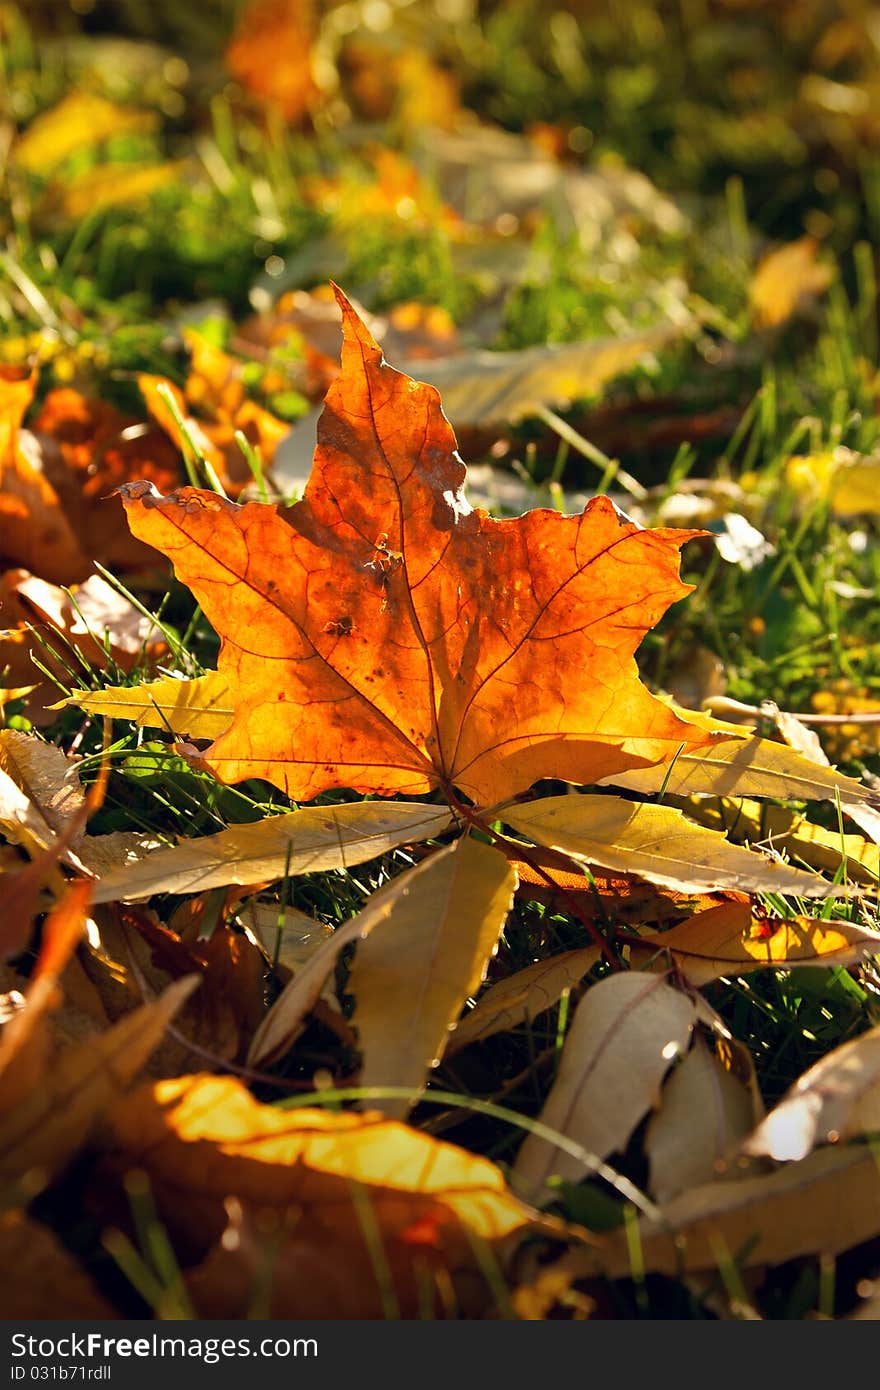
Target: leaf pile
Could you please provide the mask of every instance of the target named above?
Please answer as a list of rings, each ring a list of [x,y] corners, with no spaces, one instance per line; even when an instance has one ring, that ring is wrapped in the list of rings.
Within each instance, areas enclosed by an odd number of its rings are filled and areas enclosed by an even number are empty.
[[[700,532],[641,529],[601,496],[572,517],[543,509],[501,521],[467,502],[465,470],[435,389],[393,369],[342,292],[343,369],[329,389],[308,487],[292,507],[185,486],[163,496],[148,479],[120,485],[133,537],[168,557],[221,639],[217,670],[71,694],[67,707],[163,731],[181,768],[207,785],[271,785],[290,809],[171,844],[139,833],[83,830],[81,762],[27,733],[0,732],[0,820],[10,848],[3,865],[17,915],[7,940],[0,1053],[0,1162],[8,1192],[4,1247],[13,1251],[73,1159],[88,1147],[90,1165],[80,1169],[85,1211],[122,1273],[102,1294],[62,1247],[42,1237],[32,1249],[39,1277],[16,1292],[22,1315],[46,1315],[46,1288],[70,1285],[69,1309],[139,1296],[156,1315],[358,1317],[483,1316],[498,1304],[490,1263],[509,1288],[506,1316],[531,1306],[540,1276],[517,1256],[526,1235],[561,1264],[564,1286],[628,1273],[621,1241],[563,1204],[561,1221],[537,1210],[591,1175],[642,1212],[645,1269],[669,1270],[668,1239],[684,1239],[686,1269],[709,1271],[722,1241],[755,1232],[750,1264],[839,1249],[880,1232],[863,1135],[875,1127],[873,1034],[829,1054],[766,1117],[751,1057],[700,992],[720,978],[801,965],[852,965],[879,947],[880,935],[845,918],[851,888],[700,825],[701,797],[829,799],[858,820],[873,816],[871,791],[784,745],[669,705],[644,688],[633,657],[640,640],[688,589],[678,578],[678,548]],[[479,1050],[520,1034],[562,1001],[575,1007],[537,1119],[462,1095],[459,1125],[472,1104],[530,1131],[509,1171],[432,1135],[434,1076],[479,1074]],[[582,942],[483,986],[520,897],[533,887],[561,903]],[[379,886],[335,931],[286,902],[287,884],[380,863]],[[152,1268],[125,1213],[146,1203],[174,1252],[177,1273]],[[837,1231],[829,1210],[837,1171],[865,1187],[859,1218]],[[632,1144],[643,1145],[649,1176],[645,1192],[627,1176]],[[277,1101],[257,1100],[226,1063],[276,1089]],[[811,1196],[792,1239],[791,1200],[802,1185]],[[311,1104],[351,1094],[361,1105],[333,1113]],[[853,1149],[811,1154],[815,1146],[847,1139]],[[289,1080],[303,1093],[292,1106],[282,1100]],[[627,929],[610,925],[630,898]]]

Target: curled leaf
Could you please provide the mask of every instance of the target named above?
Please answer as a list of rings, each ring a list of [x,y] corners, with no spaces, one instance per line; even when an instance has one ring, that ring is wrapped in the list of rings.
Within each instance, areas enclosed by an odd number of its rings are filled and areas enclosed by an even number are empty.
[[[623,1146],[644,1114],[657,1100],[660,1084],[673,1059],[687,1047],[695,1020],[694,1002],[656,977],[636,973],[611,976],[592,986],[578,1005],[565,1045],[559,1072],[540,1117],[542,1123],[576,1141],[600,1160]],[[521,1149],[513,1172],[519,1189],[533,1199],[548,1195],[547,1180],[551,1175],[578,1180],[583,1174],[582,1165],[543,1137],[529,1134]]]

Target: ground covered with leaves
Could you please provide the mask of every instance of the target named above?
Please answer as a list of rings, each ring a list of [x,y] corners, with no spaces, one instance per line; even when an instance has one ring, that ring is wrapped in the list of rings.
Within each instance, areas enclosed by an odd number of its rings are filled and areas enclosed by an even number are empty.
[[[812,0],[640,4],[261,0],[194,5],[0,0],[0,966],[0,1281],[6,1318],[819,1318],[880,1316],[880,724],[878,302],[880,34],[873,5]]]

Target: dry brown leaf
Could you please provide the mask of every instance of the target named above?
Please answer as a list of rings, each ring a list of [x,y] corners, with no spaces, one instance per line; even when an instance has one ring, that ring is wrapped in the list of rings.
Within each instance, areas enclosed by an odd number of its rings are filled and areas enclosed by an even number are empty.
[[[743,738],[740,729],[693,711],[681,711],[704,728],[737,735],[732,739],[698,751],[684,749],[666,765],[623,772],[605,780],[609,783],[646,795],[658,793],[663,787],[667,796],[719,796],[788,798],[802,800],[840,800],[842,807],[869,805],[875,798],[870,789],[830,767],[824,768],[784,745],[753,735]]]
[[[753,1099],[748,1090],[716,1057],[697,1034],[690,1051],[663,1086],[659,1107],[649,1122],[643,1143],[650,1166],[650,1188],[657,1200],[663,1204],[677,1195],[714,1178],[728,1167],[728,1159],[756,1121]]]
[[[351,943],[363,941],[395,913],[405,922],[413,922],[412,902],[423,905],[425,882],[435,886],[439,875],[441,883],[456,852],[455,845],[429,856],[421,864],[390,881],[370,897],[365,907],[318,948],[285,988],[268,1013],[254,1036],[248,1057],[249,1065],[263,1064],[279,1055],[295,1038],[301,1029],[303,1019],[317,1001],[342,949]]]
[[[0,733],[0,767],[18,786],[54,832],[61,833],[71,818],[79,813],[84,801],[75,760],[68,758],[61,749],[34,736],[10,729],[2,729]]]
[[[876,1027],[834,1049],[801,1075],[779,1103],[767,1116],[742,1146],[742,1152],[755,1156],[766,1155],[778,1161],[801,1160],[818,1144],[880,1131],[880,1025]]]
[[[42,1084],[53,1048],[53,1036],[50,1026],[51,1017],[63,999],[57,983],[83,933],[92,885],[82,880],[69,885],[64,896],[48,915],[44,923],[40,950],[32,977],[24,987],[21,1003],[0,1033],[0,1116],[9,1112]]]
[[[568,795],[546,798],[502,810],[503,818],[512,828],[577,861],[632,875],[684,892],[730,890],[747,893],[762,891],[795,894],[809,897],[830,896],[845,892],[819,877],[729,843],[724,836],[688,821],[679,810],[665,805],[637,804],[612,796]]]
[[[535,1227],[536,1215],[511,1194],[493,1163],[376,1114],[330,1114],[314,1108],[283,1109],[259,1103],[232,1077],[195,1076],[141,1087],[107,1114],[104,1142],[114,1169],[137,1168],[147,1173],[162,1221],[188,1264],[213,1249],[206,1262],[188,1276],[188,1285],[200,1316],[245,1316],[262,1259],[273,1272],[270,1295],[272,1316],[379,1318],[391,1314],[383,1293],[403,1317],[414,1317],[426,1306],[443,1315],[437,1285],[453,1290],[454,1312],[475,1311],[486,1299],[477,1250],[502,1260],[507,1244]],[[239,1237],[219,1246],[231,1197]]]
[[[695,798],[684,803],[690,816],[701,823],[725,831],[731,839],[741,839],[768,846],[834,876],[845,860],[847,881],[875,887],[880,877],[880,847],[858,835],[826,830],[807,821],[804,815],[779,806],[767,806],[748,798],[715,801]],[[869,822],[878,814],[872,807],[858,805],[846,807],[846,814]]]
[[[0,1267],[11,1275],[3,1280],[3,1318],[15,1322],[58,1319],[63,1313],[64,1319],[79,1319],[94,1322],[116,1318],[118,1314],[102,1295],[89,1275],[46,1226],[17,1209],[0,1213]]]
[[[733,1257],[740,1268],[779,1264],[797,1257],[819,1253],[832,1256],[880,1234],[880,1171],[877,1156],[868,1146],[853,1145],[821,1150],[801,1161],[758,1176],[745,1176],[737,1181],[719,1181],[691,1189],[660,1208],[656,1221],[644,1217],[636,1228],[641,1268],[676,1277],[687,1271],[716,1270],[722,1262]],[[632,1271],[632,1249],[621,1235],[609,1237],[600,1265],[610,1277],[628,1277]],[[596,1271],[596,1261],[586,1256],[582,1261],[585,1270]]]
[[[247,898],[236,909],[236,919],[262,948],[268,960],[274,962],[282,978],[286,978],[285,972],[295,973],[304,967],[321,946],[333,936],[333,927],[295,908],[268,901],[262,902],[256,898]]]
[[[677,1055],[686,1050],[695,1022],[694,1002],[657,977],[636,973],[624,973],[606,978],[593,985],[579,1003],[565,1043],[558,1075],[540,1115],[541,1123],[569,1138],[600,1159],[624,1146],[638,1122],[658,1099],[661,1080]],[[546,1181],[553,1175],[577,1181],[584,1175],[581,1163],[541,1136],[527,1136],[512,1172],[516,1187],[531,1199],[546,1199],[553,1194]]]
[[[458,1023],[447,1045],[448,1055],[472,1043],[534,1021],[537,1016],[557,1003],[565,991],[576,985],[600,959],[599,947],[589,947],[560,953],[545,960],[540,960],[493,985]]]
[[[575,401],[597,397],[614,378],[628,372],[681,336],[681,329],[671,323],[614,338],[597,338],[571,343],[543,345],[508,352],[473,350],[427,360],[416,358],[402,361],[400,369],[441,391],[444,412],[457,430],[513,425],[548,408],[561,409]]]
[[[98,575],[92,575],[85,583],[71,586],[69,592],[22,570],[10,570],[0,577],[0,620],[7,625],[7,631],[0,631],[0,683],[27,693],[26,712],[35,723],[54,723],[53,707],[70,685],[69,667],[78,668],[83,661],[95,671],[105,670],[109,664],[104,642],[108,641],[112,660],[125,671],[131,670],[140,659],[153,660],[166,649],[160,631],[121,594]],[[55,678],[53,683],[35,664],[34,657]]]
[[[0,1122],[0,1178],[8,1181],[34,1170],[47,1179],[59,1173],[90,1136],[98,1120],[106,1110],[116,1104],[163,1035],[166,1026],[195,987],[198,978],[188,977],[169,987],[161,998],[134,1011],[112,1028],[65,1052],[40,1086]]]
[[[376,1106],[390,1116],[403,1118],[414,1103],[430,1068],[438,1062],[464,1000],[478,989],[511,907],[517,880],[515,872],[497,850],[466,837],[446,851],[431,857],[411,879],[412,887],[383,923],[360,942],[345,990],[356,998],[353,1018],[363,1058],[361,1084],[365,1087],[388,1086],[413,1088],[412,1100],[377,1098]]]
[[[452,823],[448,811],[416,803],[379,803],[363,802],[299,810],[253,823],[235,825],[212,836],[187,840],[106,874],[96,887],[95,902],[144,899],[155,893],[204,892],[213,887],[261,883],[296,875],[352,866],[378,856],[410,839],[425,840],[441,834]]]

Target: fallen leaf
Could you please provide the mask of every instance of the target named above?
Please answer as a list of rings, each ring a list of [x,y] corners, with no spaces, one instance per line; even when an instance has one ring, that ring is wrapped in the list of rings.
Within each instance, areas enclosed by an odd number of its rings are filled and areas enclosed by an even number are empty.
[[[880,1025],[832,1050],[800,1076],[783,1098],[742,1145],[742,1152],[755,1156],[765,1155],[778,1161],[794,1161],[802,1159],[818,1144],[880,1131]]]
[[[656,1221],[643,1217],[629,1237],[638,1240],[640,1268],[679,1277],[685,1271],[716,1270],[721,1258],[732,1257],[740,1269],[779,1264],[798,1257],[817,1253],[832,1256],[880,1234],[880,1170],[876,1154],[868,1147],[852,1145],[818,1151],[802,1161],[758,1176],[745,1176],[737,1181],[718,1181],[691,1189],[660,1208]],[[633,1271],[631,1246],[617,1234],[609,1237],[600,1265],[610,1277],[629,1277]],[[579,1262],[596,1273],[596,1260],[583,1256]]]
[[[249,1065],[265,1064],[276,1057],[290,1045],[300,1031],[304,1017],[313,1008],[343,948],[355,942],[362,942],[394,914],[398,921],[412,924],[414,901],[424,911],[425,880],[430,887],[445,878],[456,849],[454,845],[429,856],[420,864],[391,880],[371,895],[365,907],[344,925],[338,928],[309,958],[282,992],[255,1033],[248,1057]]]
[[[55,836],[41,812],[13,778],[0,767],[0,829],[8,840],[31,851],[45,850],[54,843]]]
[[[456,1313],[469,1283],[478,1283],[467,1302],[486,1300],[477,1251],[502,1259],[506,1246],[536,1226],[536,1215],[509,1192],[499,1170],[489,1161],[371,1112],[330,1114],[315,1108],[284,1109],[259,1103],[232,1077],[194,1076],[141,1087],[106,1116],[104,1143],[114,1167],[140,1168],[147,1174],[160,1215],[179,1250],[194,1254],[215,1250],[187,1279],[199,1315],[246,1314],[260,1253],[276,1268],[271,1283],[272,1316],[381,1318],[393,1314],[382,1293],[400,1316],[415,1317],[427,1306],[442,1315],[435,1284],[445,1271],[456,1290]],[[234,1238],[216,1247],[227,1224],[225,1202],[233,1197],[252,1235],[264,1232],[262,1252],[243,1250]]]
[[[834,279],[834,268],[829,264],[817,262],[819,243],[809,235],[769,252],[758,265],[749,287],[749,298],[755,327],[766,329],[777,327],[791,318],[804,303],[824,293]]]
[[[267,468],[271,465],[278,447],[290,432],[290,426],[250,399],[245,385],[245,363],[221,350],[191,329],[184,329],[183,336],[191,355],[190,369],[183,391],[159,377],[140,375],[138,382],[150,412],[181,453],[189,451],[191,441],[212,466],[228,492],[237,495],[253,478],[246,458],[236,438],[237,433],[242,433]],[[174,414],[157,389],[160,385],[170,392],[186,427],[187,441]]]
[[[855,834],[843,834],[810,824],[803,814],[775,806],[768,806],[747,798],[714,802],[700,799],[686,802],[688,814],[702,824],[724,830],[731,839],[748,840],[754,844],[764,844],[832,875],[836,874],[845,862],[847,879],[860,885],[875,886],[880,876],[880,847]],[[870,807],[857,803],[846,807],[846,815],[867,820],[878,814]]]
[[[67,757],[61,749],[35,736],[4,728],[0,733],[0,768],[18,785],[54,833],[61,833],[71,818],[81,810],[85,798],[78,777],[76,761]]]
[[[65,1248],[48,1227],[19,1210],[8,1210],[0,1214],[0,1266],[12,1276],[4,1280],[4,1318],[16,1322],[57,1319],[62,1309],[65,1319],[93,1321],[112,1319],[118,1316],[87,1272]]]
[[[297,122],[306,114],[318,94],[312,66],[311,49],[316,36],[316,25],[312,0],[249,0],[240,15],[236,29],[226,50],[226,62],[230,72],[249,94],[267,106],[277,108],[289,123]]]
[[[565,1043],[558,1075],[539,1117],[541,1123],[572,1139],[599,1159],[623,1147],[637,1124],[658,1098],[661,1081],[676,1056],[687,1048],[695,1020],[693,1001],[657,977],[636,973],[623,973],[606,978],[591,986],[577,1007]],[[550,1198],[554,1192],[546,1183],[552,1175],[577,1181],[584,1175],[581,1163],[541,1136],[527,1135],[512,1172],[516,1188],[533,1200]]]
[[[457,1024],[447,1046],[447,1054],[451,1054],[472,1043],[531,1022],[539,1015],[559,1001],[565,991],[578,984],[600,958],[599,947],[590,947],[560,953],[545,960],[540,960],[492,986]]]
[[[257,942],[284,979],[285,970],[294,974],[303,968],[322,945],[333,936],[333,927],[295,908],[250,897],[240,904],[235,918]]]
[[[169,677],[129,686],[111,687],[70,697],[63,704],[77,706],[92,714],[130,720],[142,727],[166,729],[177,735],[192,739],[216,739],[228,728],[235,715],[229,683],[219,672],[209,672],[202,676],[188,680]]]
[[[35,440],[27,446],[21,423],[32,402],[37,380],[36,374],[17,379],[6,369],[0,369],[0,524],[0,565],[5,568],[21,566],[53,582],[68,584],[84,579],[89,571],[90,564],[62,508],[56,492],[44,474]]]
[[[30,424],[44,473],[87,555],[117,572],[135,570],[157,562],[156,553],[135,539],[121,523],[122,505],[115,492],[122,483],[135,479],[147,479],[163,490],[175,487],[184,479],[179,453],[158,426],[147,424],[133,415],[124,415],[104,401],[89,397],[70,387],[51,389]]]
[[[86,880],[69,884],[64,895],[48,915],[43,925],[41,946],[33,974],[26,986],[21,1005],[0,1032],[0,1116],[9,1112],[44,1082],[45,1074],[53,1049],[53,1041],[48,1021],[61,1002],[58,980],[83,933],[92,887]]]
[[[401,362],[401,370],[440,390],[445,414],[457,429],[511,426],[548,408],[563,409],[575,401],[597,397],[613,379],[629,371],[680,337],[681,329],[673,324],[666,324],[617,337],[597,338],[571,343],[543,345],[507,352],[476,349],[430,360],[414,359]]]
[[[367,1088],[378,1086],[412,1087],[412,1101],[379,1099],[376,1106],[390,1116],[403,1117],[415,1102],[428,1072],[439,1060],[464,1000],[478,989],[512,904],[517,879],[514,871],[499,851],[464,837],[444,853],[430,857],[407,895],[380,926],[360,942],[345,990],[355,998],[353,1021],[363,1058],[360,1084]]]
[[[667,951],[693,986],[699,987],[721,976],[739,976],[758,969],[798,966],[850,965],[866,954],[880,952],[880,935],[853,923],[796,917],[784,919],[755,919],[749,904],[725,904],[699,913],[672,929],[647,935],[629,945],[634,961],[648,965],[652,955],[658,954],[657,969],[664,969]]]
[[[0,615],[9,628],[0,634],[0,678],[6,684],[18,686],[27,697],[25,707],[29,718],[36,724],[55,722],[51,710],[58,700],[59,690],[66,692],[70,684],[70,666],[79,667],[83,661],[95,670],[106,670],[110,659],[124,670],[131,670],[140,659],[153,660],[166,650],[159,630],[101,576],[93,575],[83,584],[70,586],[69,592],[21,570],[11,570],[0,576]],[[48,674],[38,668],[33,658],[37,659]]]
[[[118,913],[123,926],[139,934],[150,955],[155,974],[149,985],[163,989],[169,975],[173,980],[194,973],[201,977],[201,986],[184,1005],[177,1019],[177,1032],[184,1036],[161,1060],[161,1070],[153,1075],[176,1074],[193,1066],[200,1053],[186,1050],[186,1041],[219,1060],[241,1061],[264,1013],[267,963],[260,947],[245,935],[219,923],[208,938],[185,943],[174,931],[154,921],[151,912],[123,907]]]
[[[153,193],[183,179],[187,169],[187,161],[181,160],[158,164],[113,163],[84,171],[69,181],[49,185],[37,209],[39,217],[47,219],[59,215],[77,221],[101,210],[135,204],[147,200]]]
[[[878,498],[878,480],[880,476],[880,458],[876,454],[862,455],[841,445],[832,450],[805,456],[792,456],[786,464],[785,481],[805,505],[827,502],[835,516],[845,519],[861,516],[871,517],[880,514],[880,502]]]
[[[417,158],[436,182],[443,197],[470,220],[495,224],[500,215],[525,218],[541,207],[551,213],[558,230],[575,232],[583,252],[596,254],[609,245],[622,224],[628,228],[644,226],[650,234],[681,236],[688,229],[688,219],[674,201],[659,191],[644,174],[611,161],[584,170],[561,163],[540,153],[532,140],[489,124],[473,122],[451,131],[430,128],[412,132]]]
[[[45,1179],[60,1173],[92,1132],[102,1113],[116,1104],[163,1035],[166,1027],[198,982],[196,977],[188,977],[169,987],[161,998],[138,1008],[109,1029],[64,1052],[38,1088],[0,1121],[0,1177],[8,1182],[35,1169]]]
[[[628,770],[603,780],[644,795],[656,794],[663,788],[668,796],[720,796],[788,798],[802,800],[840,800],[842,807],[870,804],[875,797],[869,788],[830,767],[822,767],[792,748],[751,734],[745,737],[731,725],[691,711],[681,711],[705,729],[728,733],[729,740],[697,751],[684,749],[665,764],[645,769]]]
[[[638,876],[658,884],[686,892],[718,890],[779,892],[807,896],[831,896],[842,891],[823,879],[728,842],[724,836],[687,821],[680,810],[664,805],[636,804],[612,796],[568,795],[543,799],[503,809],[503,818],[512,828],[579,862]]]
[[[492,803],[566,767],[566,775],[583,783],[711,741],[714,736],[680,720],[640,685],[632,655],[640,637],[686,589],[677,578],[677,549],[689,533],[644,532],[625,521],[607,499],[598,498],[577,518],[540,510],[507,522],[471,510],[460,492],[465,473],[435,393],[389,368],[370,335],[341,296],[345,321],[344,370],[328,394],[314,468],[303,499],[285,512],[257,502],[240,508],[212,494],[188,488],[163,499],[145,484],[121,489],[134,533],[168,554],[223,640],[218,666],[233,684],[237,716],[228,732],[195,761],[228,782],[262,776],[301,801],[335,785],[383,795],[459,789],[481,804]]]
[[[107,873],[96,886],[95,902],[129,901],[146,898],[155,893],[204,892],[213,887],[262,883],[294,875],[349,867],[381,855],[410,839],[431,839],[450,826],[449,812],[418,803],[379,803],[363,802],[299,810],[248,824],[234,825],[212,836],[183,840],[177,845],[150,853],[146,858]]]
[[[659,1202],[664,1203],[677,1195],[714,1178],[727,1169],[728,1161],[742,1139],[749,1133],[757,1118],[752,1097],[747,1089],[717,1058],[697,1034],[691,1049],[663,1086],[659,1107],[648,1123],[643,1145],[650,1164],[650,1189]]]
[[[156,125],[159,117],[156,113],[117,105],[90,91],[70,91],[56,105],[33,120],[14,146],[14,158],[18,166],[32,173],[43,175],[78,150],[97,145],[114,136],[151,131]]]

